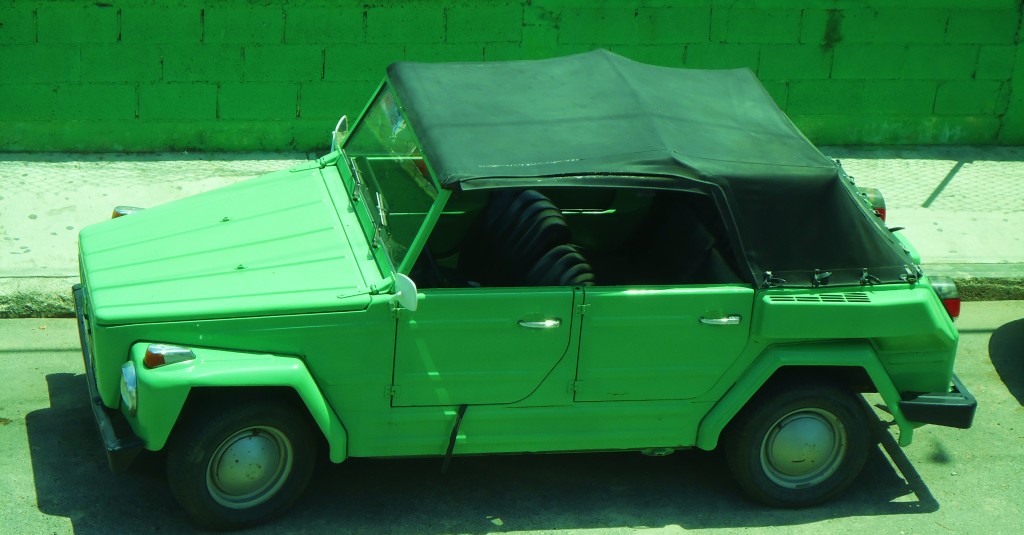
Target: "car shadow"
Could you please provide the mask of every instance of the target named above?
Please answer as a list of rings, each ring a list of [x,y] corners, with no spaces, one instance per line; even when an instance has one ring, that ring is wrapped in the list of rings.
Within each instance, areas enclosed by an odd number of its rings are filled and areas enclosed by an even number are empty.
[[[634,453],[604,453],[454,457],[447,473],[441,474],[441,459],[351,459],[337,466],[323,461],[303,498],[282,519],[248,531],[255,533],[386,533],[482,533],[521,530],[543,530],[679,526],[688,529],[803,525],[828,519],[856,516],[916,514],[935,511],[940,506],[890,435],[884,431],[880,445],[873,448],[861,476],[844,496],[823,506],[794,510],[768,508],[743,499],[720,454],[694,450],[663,457],[647,457]],[[70,518],[75,534],[104,534],[114,532],[188,532],[193,530],[169,492],[160,457],[145,456],[126,474],[110,473],[86,400],[84,376],[64,373],[47,375],[51,406],[28,414],[26,421],[38,506],[44,514]]]
[[[994,331],[990,337],[988,347],[990,359],[1005,386],[1023,407],[1024,405],[1024,317],[1003,325]]]
[[[162,470],[148,458],[143,458],[126,474],[114,474],[109,469],[103,446],[88,403],[89,398],[84,374],[57,373],[46,376],[50,402],[50,408],[33,411],[26,415],[26,427],[38,508],[44,514],[70,518],[75,534],[141,533],[162,531],[173,533],[192,531],[167,488]]]

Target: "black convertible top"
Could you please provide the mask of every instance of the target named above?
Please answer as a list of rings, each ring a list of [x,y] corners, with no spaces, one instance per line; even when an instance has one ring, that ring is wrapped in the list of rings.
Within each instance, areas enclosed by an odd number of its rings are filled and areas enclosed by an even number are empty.
[[[837,164],[822,154],[779,109],[751,71],[679,69],[642,64],[602,49],[555,59],[477,63],[395,63],[388,68],[388,82],[398,98],[441,186],[449,190],[534,185],[641,186],[701,190],[716,197],[729,226],[734,228],[756,281],[785,278],[787,286],[811,284],[843,282],[897,282],[912,274],[912,262],[894,238],[855,196],[853,185]]]
[[[604,50],[547,60],[476,63],[395,63],[388,70],[389,81],[403,106],[443,187],[473,187],[472,181],[484,178],[602,174],[654,174],[685,177],[757,178],[791,176],[827,178],[836,175],[836,165],[820,153],[778,108],[751,71],[678,69],[642,64]]]

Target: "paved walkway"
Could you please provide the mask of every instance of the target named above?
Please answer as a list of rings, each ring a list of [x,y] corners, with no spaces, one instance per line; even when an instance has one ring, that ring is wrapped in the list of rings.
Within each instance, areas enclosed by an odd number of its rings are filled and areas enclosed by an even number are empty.
[[[314,155],[296,153],[218,154],[166,153],[151,155],[0,154],[0,317],[18,317],[68,315],[72,309],[69,288],[77,279],[77,234],[82,227],[107,219],[114,205],[152,206],[294,165]],[[956,276],[965,297],[991,299],[1024,298],[1024,147],[932,147],[872,148],[826,147],[823,152],[840,160],[859,185],[880,187],[887,199],[889,226],[901,226],[920,252],[929,273]]]

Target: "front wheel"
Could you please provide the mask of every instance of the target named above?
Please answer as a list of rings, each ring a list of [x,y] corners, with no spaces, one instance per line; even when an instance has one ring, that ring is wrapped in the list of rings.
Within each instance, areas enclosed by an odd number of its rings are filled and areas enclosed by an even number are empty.
[[[740,486],[751,498],[769,505],[783,507],[804,507],[829,500],[843,492],[858,476],[866,460],[872,436],[863,408],[852,393],[838,387],[824,386],[809,386],[793,387],[781,386],[762,393],[752,399],[731,424],[723,438],[727,462]]]
[[[202,413],[182,422],[183,427],[168,446],[168,479],[172,493],[197,524],[214,529],[233,529],[261,522],[281,512],[299,497],[311,477],[315,459],[315,446],[310,426],[305,418],[296,417],[295,411],[280,403],[264,402],[238,402],[205,407]]]

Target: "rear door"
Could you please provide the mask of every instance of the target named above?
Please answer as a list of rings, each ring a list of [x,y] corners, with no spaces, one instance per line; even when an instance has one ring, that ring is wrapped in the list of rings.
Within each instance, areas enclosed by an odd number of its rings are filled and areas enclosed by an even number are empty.
[[[576,401],[677,400],[694,398],[708,391],[740,354],[748,339],[754,292],[749,286],[716,285],[696,287],[595,287],[586,289],[581,328],[580,348],[575,397]]]

